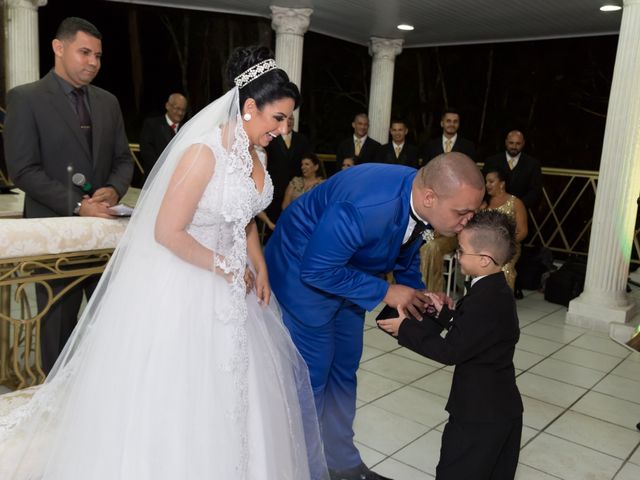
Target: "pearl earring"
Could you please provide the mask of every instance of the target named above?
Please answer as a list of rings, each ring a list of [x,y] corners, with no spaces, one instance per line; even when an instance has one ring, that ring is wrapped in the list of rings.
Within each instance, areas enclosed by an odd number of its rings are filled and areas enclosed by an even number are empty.
[[[249,121],[250,121],[252,117],[250,113],[245,113],[243,116],[243,120],[248,122]]]

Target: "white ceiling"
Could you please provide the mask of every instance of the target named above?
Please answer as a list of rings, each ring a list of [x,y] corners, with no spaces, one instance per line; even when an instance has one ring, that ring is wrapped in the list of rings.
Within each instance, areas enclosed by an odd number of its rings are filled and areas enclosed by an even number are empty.
[[[622,11],[605,13],[598,10],[604,4],[622,4],[622,0],[111,0],[121,2],[183,8],[270,17],[270,4],[285,7],[313,8],[310,30],[363,45],[367,44],[370,37],[405,38],[404,48],[426,46],[498,42],[618,34]],[[396,27],[400,22],[415,25],[415,30],[411,32],[400,32]]]

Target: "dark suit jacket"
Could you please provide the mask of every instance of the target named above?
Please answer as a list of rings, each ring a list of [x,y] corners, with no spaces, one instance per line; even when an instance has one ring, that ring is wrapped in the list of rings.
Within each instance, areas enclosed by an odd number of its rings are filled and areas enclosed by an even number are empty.
[[[150,117],[144,121],[140,136],[140,151],[142,163],[145,173],[146,178],[165,148],[175,135],[173,130],[168,124],[164,115],[160,116]],[[184,124],[181,122],[178,127],[179,128]]]
[[[537,159],[522,152],[516,167],[510,171],[505,152],[501,152],[486,159],[483,169],[486,172],[488,167],[498,167],[506,172],[510,172],[510,178],[507,190],[510,193],[521,199],[527,208],[533,208],[538,204],[542,196],[542,175],[541,164]]]
[[[433,333],[423,322],[433,322],[428,317],[421,321],[409,319],[403,321],[399,331],[398,340],[400,344],[422,355],[447,365],[455,365],[452,387],[446,409],[456,420],[473,422],[506,420],[521,416],[523,409],[521,398],[516,385],[513,361],[515,346],[519,338],[519,325],[513,293],[509,287],[501,271],[478,280],[472,287],[453,312],[444,307],[437,320],[448,331],[445,338]]]
[[[25,192],[24,216],[34,218],[69,215],[70,196],[73,206],[83,197],[79,188],[69,188],[67,166],[72,165],[74,172],[84,173],[88,182],[96,188],[111,186],[122,196],[129,186],[133,172],[133,165],[119,105],[115,96],[100,88],[88,85],[88,94],[92,123],[92,151],[80,129],[78,118],[53,72],[49,72],[41,80],[14,88],[7,93],[7,111],[4,135],[6,161],[10,176],[16,185]]]
[[[436,138],[430,139],[423,150],[423,165],[435,157],[443,153],[444,153],[442,142],[442,134]],[[463,153],[470,157],[472,160],[476,161],[475,154],[476,156],[475,146],[472,141],[462,138],[458,135],[455,142],[452,147],[452,151]]]
[[[337,169],[339,171],[344,158],[353,157],[356,164],[376,162],[376,156],[381,144],[367,136],[366,140],[361,148],[360,155],[355,158],[355,148],[353,139],[353,135],[344,140],[339,144],[336,155]]]
[[[376,158],[376,162],[381,163],[397,164],[409,166],[414,168],[418,168],[419,150],[417,146],[405,142],[398,158],[396,157],[393,142],[389,142],[378,149],[378,153]]]

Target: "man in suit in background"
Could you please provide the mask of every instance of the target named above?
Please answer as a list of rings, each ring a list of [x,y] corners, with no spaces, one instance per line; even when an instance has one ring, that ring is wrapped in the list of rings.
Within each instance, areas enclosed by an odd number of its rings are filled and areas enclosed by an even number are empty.
[[[353,424],[356,408],[356,373],[362,353],[364,314],[383,302],[394,308],[405,307],[416,316],[424,306],[425,297],[418,265],[418,252],[422,239],[419,235],[428,225],[446,235],[453,236],[462,229],[480,205],[484,194],[484,181],[478,167],[464,154],[452,153],[439,157],[420,170],[398,165],[372,164],[347,169],[306,193],[284,211],[265,250],[271,285],[282,309],[283,319],[295,344],[308,365],[323,439],[324,449],[332,479],[384,480],[365,466],[353,441]],[[388,285],[383,275],[392,271],[397,284]]]
[[[391,122],[390,127],[390,133],[392,141],[380,147],[376,159],[377,163],[384,163],[397,164],[409,166],[414,168],[418,168],[419,151],[418,147],[406,141],[406,137],[409,131],[405,121],[395,117]]]
[[[424,165],[433,158],[443,153],[454,152],[461,152],[468,156],[475,161],[475,146],[473,142],[463,138],[458,135],[458,131],[460,126],[460,115],[457,110],[450,108],[444,111],[442,115],[440,125],[443,130],[442,135],[428,141],[424,149],[422,159]]]
[[[305,135],[293,131],[294,119],[293,113],[287,119],[288,131],[287,135],[281,135],[273,139],[266,148],[267,158],[267,169],[271,177],[274,187],[273,201],[265,211],[266,219],[262,214],[259,218],[265,222],[271,231],[279,217],[282,210],[282,202],[288,185],[293,177],[301,175],[300,167],[303,156],[312,152],[310,144]]]
[[[5,128],[5,155],[10,176],[16,185],[25,192],[24,217],[34,218],[76,215],[112,218],[108,207],[115,205],[128,189],[133,171],[133,165],[118,101],[111,93],[90,84],[99,71],[102,52],[101,35],[95,26],[83,19],[71,17],[62,21],[52,42],[55,61],[54,68],[39,81],[9,90]],[[84,290],[89,297],[98,281],[93,276],[65,294],[42,319],[41,349],[43,368],[46,373],[50,370],[75,326]],[[70,186],[70,171],[84,174],[88,191]],[[48,295],[40,286],[37,290],[39,310],[46,305]],[[68,280],[51,282],[54,296],[67,285]]]
[[[509,193],[519,198],[525,205],[527,209],[531,209],[537,206],[542,196],[542,177],[541,164],[537,159],[522,152],[525,145],[525,141],[523,133],[517,130],[513,130],[508,133],[505,140],[506,151],[492,156],[486,159],[485,164],[485,169],[491,167],[498,167],[506,172],[510,172],[510,176],[507,189]]]
[[[161,116],[156,116],[145,119],[140,136],[140,152],[142,160],[142,165],[145,175],[145,180],[161,154],[180,128],[187,109],[187,101],[186,97],[179,93],[172,93],[165,104],[166,113]]]
[[[368,137],[369,120],[366,113],[359,113],[353,118],[352,127],[354,132],[352,136],[344,140],[339,144],[336,155],[336,165],[341,166],[344,158],[353,158],[356,164],[375,162],[377,153],[380,146],[378,142]]]

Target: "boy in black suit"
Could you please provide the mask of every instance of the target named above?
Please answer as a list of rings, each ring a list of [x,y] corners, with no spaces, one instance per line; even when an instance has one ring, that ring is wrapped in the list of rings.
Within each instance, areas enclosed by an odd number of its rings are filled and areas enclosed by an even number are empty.
[[[519,338],[519,324],[514,299],[501,268],[515,253],[515,225],[507,216],[499,212],[486,210],[478,212],[458,235],[459,247],[456,251],[462,272],[473,277],[471,288],[453,311],[453,300],[428,293],[438,314],[433,316],[425,315],[421,321],[405,317],[401,309],[399,318],[377,321],[381,328],[397,337],[400,344],[422,355],[448,365],[456,365],[450,394],[446,409],[450,415],[442,437],[441,454],[435,477],[440,480],[487,479],[514,479],[519,455],[523,405],[516,385],[513,358],[515,346]],[[448,332],[443,337],[433,332],[434,321],[438,324]]]

